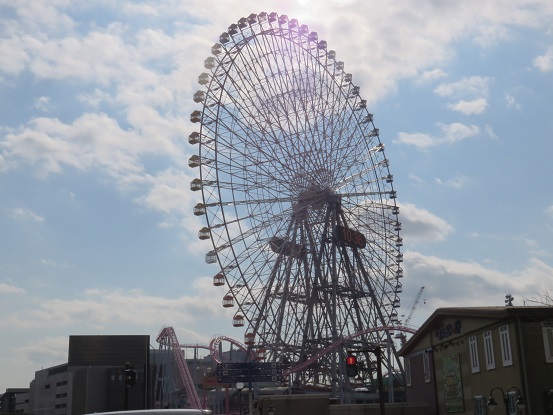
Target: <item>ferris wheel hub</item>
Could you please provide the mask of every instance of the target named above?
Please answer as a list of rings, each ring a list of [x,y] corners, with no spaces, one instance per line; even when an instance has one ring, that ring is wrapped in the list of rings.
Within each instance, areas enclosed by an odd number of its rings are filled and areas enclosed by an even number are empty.
[[[298,211],[307,208],[318,210],[326,208],[329,203],[333,201],[340,196],[336,194],[334,190],[329,187],[324,187],[322,188],[314,185],[300,192],[298,196],[296,206],[295,206]]]

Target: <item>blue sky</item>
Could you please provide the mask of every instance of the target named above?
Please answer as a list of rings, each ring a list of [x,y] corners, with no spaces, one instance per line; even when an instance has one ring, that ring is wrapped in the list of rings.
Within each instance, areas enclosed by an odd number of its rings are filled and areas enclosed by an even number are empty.
[[[421,285],[426,288],[411,323],[420,324],[438,307],[500,305],[508,291],[520,306],[550,289],[553,278],[553,194],[551,190],[553,140],[553,3],[549,1],[500,0],[451,2],[411,0],[401,2],[293,0],[285,1],[157,1],[0,0],[0,307],[2,338],[0,389],[27,386],[37,369],[66,362],[69,334],[151,334],[152,341],[164,325],[174,326],[181,343],[206,343],[220,333],[242,340],[243,333],[231,326],[232,311],[221,307],[223,292],[211,284],[217,269],[203,261],[210,245],[197,239],[197,232],[204,224],[192,212],[201,195],[191,192],[188,185],[196,174],[186,163],[195,150],[186,140],[193,128],[188,116],[197,106],[192,100],[204,62],[220,33],[243,16],[268,10],[294,17],[320,35],[337,54],[367,100],[389,160],[403,227],[404,277],[401,314],[407,314]]]

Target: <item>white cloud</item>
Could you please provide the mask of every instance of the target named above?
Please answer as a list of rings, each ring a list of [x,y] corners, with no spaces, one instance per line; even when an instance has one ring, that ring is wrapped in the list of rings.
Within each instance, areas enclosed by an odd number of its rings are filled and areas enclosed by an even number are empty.
[[[435,179],[435,182],[440,185],[446,187],[454,188],[458,189],[464,187],[468,180],[469,179],[465,176],[458,176],[452,179],[445,180],[438,178]]]
[[[0,151],[0,173],[2,173],[8,170],[13,167],[13,163],[12,162],[8,163],[7,161],[1,153]]]
[[[454,228],[444,220],[433,214],[427,210],[408,203],[399,203],[401,216],[400,217],[402,225],[402,234],[405,240],[411,243],[424,242],[434,242],[444,240],[449,234],[453,232]]]
[[[397,139],[393,142],[404,144],[412,145],[418,148],[423,149],[442,144],[450,144],[476,136],[480,133],[480,128],[475,125],[467,125],[460,123],[455,123],[447,124],[439,123],[437,124],[441,131],[441,136],[435,136],[423,133],[412,133],[400,132]]]
[[[180,127],[170,127],[171,120],[161,118],[155,112],[147,111],[137,115],[136,124],[144,123],[144,131],[123,129],[116,120],[105,114],[84,114],[68,125],[57,119],[41,117],[33,119],[28,126],[16,132],[9,133],[0,145],[0,150],[6,159],[15,160],[35,166],[42,176],[61,172],[65,166],[84,171],[93,168],[98,168],[108,172],[112,177],[117,178],[142,172],[144,168],[141,159],[142,155],[160,155],[179,160],[182,156],[180,149],[173,141],[172,133],[180,131]]]
[[[163,214],[163,220],[157,225],[163,229],[167,229],[179,227],[185,230],[188,236],[197,234],[200,224],[199,219],[193,215],[193,206],[200,201],[201,196],[197,193],[190,191],[190,183],[194,176],[185,174],[188,172],[193,173],[193,170],[189,169],[183,170],[168,169],[155,175],[146,175],[140,179],[146,188],[141,195],[134,199],[136,203],[150,210]],[[187,249],[191,249],[192,245],[187,236]]]
[[[479,127],[474,125],[467,125],[460,123],[443,124],[439,123],[440,128],[442,129],[443,135],[443,139],[445,142],[452,143],[476,136],[480,133]]]
[[[544,54],[537,57],[533,60],[533,63],[535,67],[544,72],[548,72],[553,71],[553,47],[550,47]]]
[[[447,76],[447,74],[444,70],[440,68],[436,68],[436,69],[425,71],[422,73],[418,80],[418,83],[429,83]]]
[[[221,300],[225,293],[213,285],[210,278],[204,278],[193,281],[190,290],[196,293],[173,298],[152,296],[135,289],[128,290],[118,289],[89,289],[71,299],[43,299],[20,309],[11,315],[5,315],[0,326],[11,325],[15,327],[30,329],[52,324],[59,329],[70,330],[77,328],[81,331],[109,331],[112,326],[117,327],[124,325],[131,327],[160,328],[168,322],[180,321],[199,330],[203,321],[224,319],[223,326],[231,328],[233,311],[222,307]],[[16,292],[12,289],[5,292]]]
[[[140,171],[142,168],[135,154],[140,152],[142,146],[140,138],[136,134],[123,130],[115,120],[104,114],[84,114],[72,124],[66,124],[57,119],[43,118],[37,118],[26,128],[18,132],[8,134],[1,147],[5,157],[22,160],[29,164],[37,166],[43,175],[61,172],[63,166],[68,166],[81,170],[85,170],[93,166],[102,166],[114,174]]]
[[[489,84],[491,77],[473,76],[471,77],[465,77],[458,81],[449,83],[444,83],[435,88],[434,92],[438,95],[444,97],[452,98],[475,97],[488,96]]]
[[[466,115],[478,114],[482,114],[486,109],[488,104],[487,99],[483,98],[480,98],[469,101],[461,100],[454,104],[448,104],[449,108],[455,111],[460,112]]]
[[[53,337],[47,336],[48,337],[39,338],[33,342],[22,346],[18,351],[18,355],[22,362],[33,364],[37,369],[45,363],[49,366],[54,366],[60,364],[67,363],[68,346],[69,342],[68,337],[64,336]]]
[[[0,61],[0,74],[14,75],[22,71],[29,62],[30,58],[26,50],[21,48],[22,39],[18,38],[9,39],[3,38],[0,41],[0,55],[2,58]]]
[[[41,96],[41,97],[36,98],[33,107],[35,109],[44,112],[46,112],[50,110],[50,101],[51,101],[50,97],[45,96]]]
[[[0,294],[23,294],[26,292],[23,288],[13,285],[5,283],[0,283]]]
[[[25,222],[30,222],[41,223],[45,221],[44,217],[43,217],[28,209],[22,208],[15,208],[11,209],[7,209],[11,217],[17,220]]]
[[[145,4],[125,3],[122,10],[125,14],[136,15],[141,17],[144,16],[157,16],[160,14],[157,9],[154,5]]]
[[[545,263],[537,259],[531,259],[520,268],[506,271],[490,268],[477,262],[445,259],[434,256],[429,256],[416,252],[404,252],[404,271],[407,278],[415,280],[420,284],[425,286],[425,296],[433,309],[440,307],[463,306],[503,305],[504,295],[510,292],[515,298],[515,305],[522,305],[523,298],[531,298],[548,286],[553,274],[553,268]]]
[[[15,13],[23,26],[29,31],[40,31],[45,30],[55,32],[71,31],[75,26],[75,22],[70,18],[66,12],[71,4],[70,0],[30,0],[26,2],[16,2],[10,3],[10,8],[13,8]]]
[[[189,208],[191,199],[195,196],[190,190],[190,183],[193,177],[185,174],[185,172],[172,170],[166,170],[155,176],[147,176],[146,180],[150,181],[150,186],[147,193],[137,198],[136,201],[152,210],[169,214],[176,212],[187,212],[192,213]]]
[[[485,125],[484,128],[484,132],[492,139],[497,139],[498,137],[495,133],[493,129],[490,125]]]
[[[427,134],[423,133],[412,133],[400,132],[397,139],[393,141],[395,142],[405,144],[412,145],[421,149],[430,147],[437,144],[437,139]]]
[[[64,262],[60,263],[53,260],[47,259],[42,258],[41,260],[40,258],[40,263],[46,266],[57,268],[70,268],[70,266],[68,263]]]
[[[543,247],[537,240],[529,238],[523,238],[523,242],[527,247],[530,253],[533,257],[540,258],[549,258],[551,257],[551,253],[549,249]]]
[[[516,98],[512,95],[507,93],[506,95],[505,93],[505,100],[509,108],[521,109],[521,105],[517,102]]]
[[[85,104],[94,109],[98,109],[102,103],[106,103],[112,106],[115,102],[114,98],[107,92],[99,88],[95,88],[93,92],[82,93],[77,96],[77,100]]]
[[[69,80],[73,79],[89,82],[94,82],[107,87],[111,81],[118,78],[120,73],[127,69],[128,76],[132,77],[140,60],[131,56],[133,49],[126,46],[118,33],[106,33],[94,32],[89,34],[85,38],[69,37],[59,40],[45,40],[33,46],[33,59],[30,65],[32,72],[40,79]],[[146,71],[142,70],[142,74],[147,77]],[[128,65],[125,69],[123,65]]]
[[[426,183],[425,179],[412,173],[411,172],[408,176],[408,177],[413,184],[417,186],[426,184]]]

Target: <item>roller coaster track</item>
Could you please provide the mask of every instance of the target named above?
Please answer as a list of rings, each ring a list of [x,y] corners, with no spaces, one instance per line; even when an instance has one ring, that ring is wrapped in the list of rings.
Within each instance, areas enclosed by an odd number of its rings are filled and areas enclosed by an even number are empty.
[[[286,376],[304,369],[308,367],[322,357],[339,347],[343,346],[347,342],[363,335],[378,331],[400,331],[407,332],[412,334],[416,332],[416,330],[408,327],[398,326],[381,326],[379,327],[371,328],[357,332],[343,338],[339,339],[333,343],[312,356],[311,358],[303,362],[284,371],[282,376]]]
[[[369,333],[380,331],[400,331],[413,334],[417,331],[412,328],[404,326],[381,326],[377,327],[366,329],[337,340],[333,343],[299,364],[289,368],[283,372],[283,377],[305,369],[325,355],[342,346],[349,341]],[[209,348],[211,355],[215,362],[222,363],[218,345],[223,341],[227,341],[232,344],[245,351],[248,350],[246,346],[239,342],[231,338],[224,336],[220,336],[213,339],[210,343]]]
[[[157,342],[161,345],[165,345],[170,346],[176,363],[177,365],[179,374],[185,390],[191,408],[202,409],[202,405],[191,374],[187,365],[182,351],[174,330],[173,327],[163,327],[157,337]]]
[[[210,343],[209,347],[212,358],[218,363],[222,363],[222,358],[220,354],[219,344],[226,341],[236,346],[240,349],[247,352],[248,350],[247,346],[241,343],[236,340],[226,336],[218,336],[213,339]],[[250,354],[249,359],[254,360],[255,358],[255,353],[250,350]]]

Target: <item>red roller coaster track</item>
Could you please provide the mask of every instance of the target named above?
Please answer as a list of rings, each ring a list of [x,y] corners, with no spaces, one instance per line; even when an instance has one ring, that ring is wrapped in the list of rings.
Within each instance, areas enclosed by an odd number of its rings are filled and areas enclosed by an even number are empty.
[[[190,406],[197,409],[202,409],[202,405],[195,386],[190,372],[174,330],[173,327],[163,327],[157,337],[156,342],[170,346],[174,356],[175,361],[177,365],[180,377],[184,387]]]
[[[283,373],[285,376],[304,369],[308,367],[320,358],[341,346],[348,341],[369,333],[380,331],[400,331],[413,334],[417,331],[413,328],[402,326],[381,326],[364,330],[363,330],[343,338],[339,339],[314,355],[309,359],[297,365],[290,368]],[[218,363],[222,363],[218,345],[223,341],[227,341],[235,345],[242,350],[247,350],[247,347],[241,343],[231,338],[224,336],[220,336],[213,339],[210,343],[209,347],[212,358]]]

